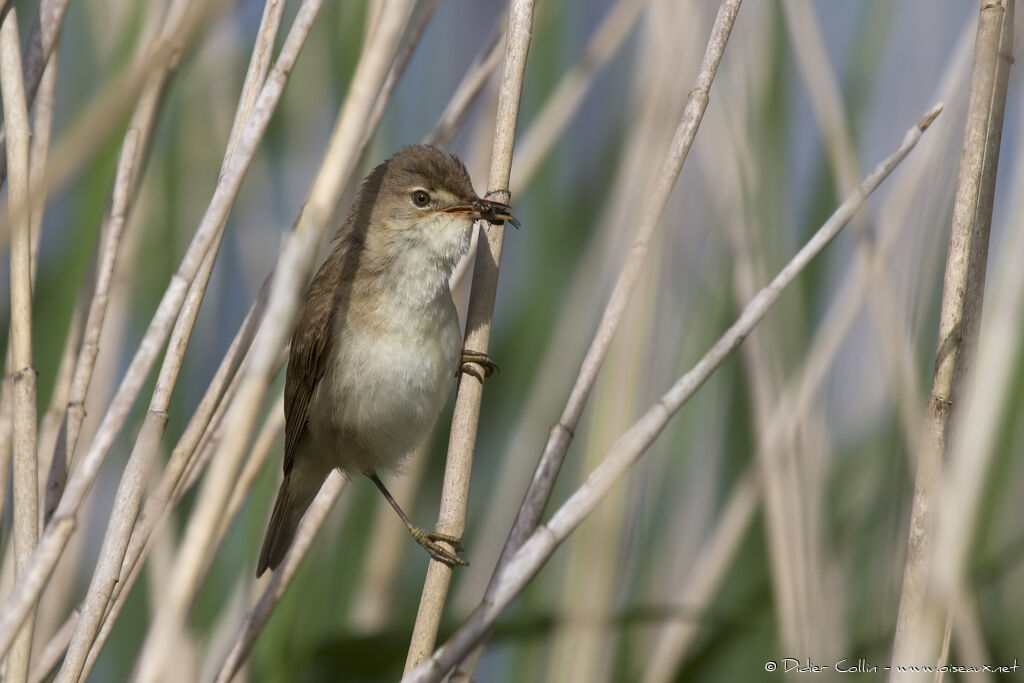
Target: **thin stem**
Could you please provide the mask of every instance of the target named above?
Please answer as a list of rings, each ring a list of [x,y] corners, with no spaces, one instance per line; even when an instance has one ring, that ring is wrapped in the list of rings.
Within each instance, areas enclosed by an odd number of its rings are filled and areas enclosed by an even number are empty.
[[[288,74],[296,58],[301,41],[296,38],[286,42],[276,66],[254,107],[253,112],[240,138],[235,157],[226,165],[194,238],[160,303],[138,349],[110,406],[100,423],[93,441],[69,479],[68,485],[29,565],[16,579],[15,588],[0,609],[0,654],[9,648],[13,632],[22,622],[45,585],[75,528],[77,512],[96,477],[104,458],[125,420],[143,383],[177,316],[190,284],[233,203],[260,140],[279,99]],[[204,11],[188,14],[192,22],[210,16]],[[196,27],[187,27],[186,35]]]
[[[511,3],[506,38],[505,64],[500,88],[487,196],[508,203],[508,184],[523,81],[533,22],[534,3],[530,0],[515,0]],[[471,469],[483,390],[483,382],[468,378],[459,382],[450,434],[441,502],[436,531],[460,538],[464,532]],[[505,227],[486,224],[480,231],[466,323],[465,350],[487,354]],[[406,671],[410,670],[433,649],[453,569],[441,561],[433,560],[429,563],[406,662]]]
[[[33,683],[40,683],[45,680],[50,680],[49,676],[60,660],[68,646],[78,618],[78,611],[74,610],[68,616],[48,642],[33,664],[29,679]]]
[[[176,642],[206,564],[206,556],[216,531],[221,509],[229,496],[265,394],[291,330],[303,284],[308,281],[316,250],[346,182],[354,169],[370,110],[388,70],[413,7],[413,2],[397,2],[386,5],[372,41],[365,44],[347,97],[307,201],[284,248],[269,299],[266,318],[254,342],[248,367],[226,417],[226,428],[232,437],[222,442],[208,472],[173,565],[170,581],[136,663],[135,680],[143,683],[158,680],[169,655],[168,644]],[[296,25],[312,21],[321,3],[310,0],[302,6]]]
[[[485,593],[484,601],[493,596],[497,579],[504,566],[536,527],[553,490],[556,479],[585,405],[644,264],[650,241],[664,211],[681,169],[694,139],[709,98],[709,92],[742,0],[723,0],[712,28],[695,86],[691,93],[649,197],[645,200],[635,239],[620,273],[559,421],[552,429],[539,463]]]
[[[989,236],[1009,71],[1012,60],[1013,0],[986,0],[981,5],[976,38],[967,112],[943,288],[935,366],[927,416],[925,444],[918,458],[902,588],[893,649],[891,681],[911,680],[915,674],[900,672],[897,665],[943,665],[942,645],[950,616],[950,602],[935,599],[932,573],[935,515],[943,507],[940,484],[952,420],[961,410],[962,389],[975,358],[983,303]]]
[[[145,86],[134,111],[120,151],[111,198],[110,209],[103,221],[100,232],[103,237],[94,290],[68,399],[67,408],[51,461],[44,505],[44,521],[51,517],[63,493],[85,416],[85,403],[99,351],[99,344],[123,232],[138,193],[142,172],[167,88],[177,69],[178,58],[172,58],[161,69],[154,71]],[[161,40],[171,40],[182,27],[189,2],[179,0],[169,10]],[[136,59],[141,62],[146,54],[142,53]]]
[[[59,60],[55,59],[47,64],[39,87],[38,100],[35,106],[32,125],[30,187],[39,184],[45,175],[51,137],[55,95]],[[37,196],[30,213],[32,242],[32,278],[34,287],[37,279],[39,243],[45,206],[45,197]],[[39,468],[40,475],[43,479],[48,466],[44,461],[49,439],[55,432],[55,420],[49,409],[41,421],[40,427],[39,444],[40,459]],[[50,409],[57,405],[54,395],[59,398],[65,394],[70,378],[70,360],[62,355],[51,397]]]
[[[517,149],[515,167],[510,183],[512,191],[524,187],[526,178],[532,177],[547,154],[563,136],[564,131],[582,105],[585,96],[594,81],[594,77],[609,60],[616,54],[649,0],[619,0],[607,13],[589,40],[580,58],[564,75],[535,118],[527,134],[522,136],[522,140]]]
[[[409,30],[405,41],[401,48],[395,56],[384,83],[376,99],[368,120],[365,138],[362,143],[363,149],[367,146],[399,81],[410,61],[437,7],[439,0],[425,0],[421,6],[417,14],[415,22]]]
[[[119,575],[151,468],[167,423],[169,403],[185,352],[212,270],[224,231],[223,223],[210,246],[199,271],[192,283],[173,331],[147,414],[123,474],[99,557],[67,655],[56,680],[63,683],[75,682],[82,677],[87,658],[98,633]],[[269,51],[275,42],[282,6],[278,3],[267,3],[264,19],[256,40],[224,163],[229,161],[247,117],[242,114],[251,110],[265,79],[270,62]],[[169,67],[154,82],[140,103],[144,118],[143,136],[146,141],[150,137],[159,107],[159,94],[165,91],[167,82],[173,73],[173,67]]]
[[[744,309],[736,321],[691,370],[684,375],[628,430],[613,445],[602,462],[554,514],[546,524],[538,527],[526,540],[497,577],[492,600],[482,602],[451,639],[403,679],[404,683],[437,681],[460,660],[488,631],[498,616],[536,574],[555,550],[573,532],[649,447],[671,419],[757,325],[796,277],[838,234],[863,204],[867,197],[906,156],[941,110],[941,106],[936,106],[908,132],[896,150],[875,168],[768,285],[761,289]]]
[[[300,564],[307,553],[315,536],[340,494],[346,481],[336,469],[330,474],[301,521],[293,543],[280,566],[272,573],[271,578],[258,603],[247,615],[240,628],[239,633],[215,679],[215,683],[229,683],[247,657],[257,637],[283,596]]]
[[[8,192],[8,208],[13,218],[10,273],[11,308],[11,359],[13,374],[13,541],[16,571],[23,571],[38,540],[38,493],[36,375],[33,365],[32,340],[32,244],[29,199],[30,176],[29,153],[31,136],[23,78],[16,10],[12,5],[0,25],[0,75],[4,120],[10,134],[6,152],[10,174]],[[5,680],[21,683],[28,679],[35,617],[34,600],[7,661]]]
[[[157,530],[161,528],[191,486],[187,476],[190,464],[200,471],[209,460],[210,454],[220,440],[223,414],[237,387],[238,374],[224,387],[221,372],[232,365],[236,347],[246,346],[254,333],[244,329],[251,321],[247,320],[228,352],[207,393],[175,448],[155,490],[149,497],[133,530],[121,569],[98,635],[92,643],[83,673],[87,677],[119,616],[158,538]],[[203,412],[203,406],[211,396],[217,396],[221,401],[212,414]],[[200,437],[190,435],[205,428]]]
[[[31,29],[25,53],[23,75],[24,87],[28,107],[34,101],[46,67],[55,49],[69,0],[41,0],[38,13]],[[1,186],[7,173],[8,163],[6,155],[2,151],[5,145],[6,122],[0,126],[0,184]]]

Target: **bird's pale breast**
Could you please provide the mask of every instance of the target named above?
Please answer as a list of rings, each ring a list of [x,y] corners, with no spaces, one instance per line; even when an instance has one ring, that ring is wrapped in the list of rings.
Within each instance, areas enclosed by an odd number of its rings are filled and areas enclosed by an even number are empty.
[[[321,457],[331,458],[336,466],[350,474],[374,470],[392,469],[422,441],[438,417],[453,383],[462,341],[455,307],[446,286],[428,306],[399,297],[391,297],[364,319],[352,315],[343,328],[336,331],[335,352],[312,398],[310,416],[310,428]]]

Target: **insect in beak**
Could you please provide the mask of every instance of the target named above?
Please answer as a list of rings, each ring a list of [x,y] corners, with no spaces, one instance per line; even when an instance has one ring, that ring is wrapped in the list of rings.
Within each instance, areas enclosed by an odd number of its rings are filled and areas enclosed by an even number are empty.
[[[512,215],[510,206],[506,204],[485,199],[478,199],[474,202],[474,206],[479,213],[481,218],[493,224],[501,224],[506,221],[510,223],[518,229],[522,226],[519,221]]]
[[[470,213],[477,219],[485,220],[493,224],[501,224],[507,221],[517,228],[522,226],[512,214],[510,205],[478,198],[471,205],[459,205],[441,209],[445,213]]]

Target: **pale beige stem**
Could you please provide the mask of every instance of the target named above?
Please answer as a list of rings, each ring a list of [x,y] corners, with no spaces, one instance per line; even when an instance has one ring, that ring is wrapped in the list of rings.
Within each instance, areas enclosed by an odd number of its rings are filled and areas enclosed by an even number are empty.
[[[209,0],[194,7],[186,15],[178,31],[169,40],[155,40],[148,44],[145,57],[122,73],[112,77],[103,89],[70,125],[68,130],[54,147],[47,173],[41,185],[32,188],[32,192],[47,196],[81,169],[82,165],[92,158],[113,133],[120,129],[122,119],[132,107],[151,75],[179,57],[208,23],[229,4],[227,0]],[[11,217],[4,217],[0,222],[0,241],[10,227]]]
[[[136,520],[138,510],[168,419],[167,410],[183,357],[188,337],[194,324],[210,270],[216,257],[215,245],[208,254],[197,277],[193,283],[174,329],[150,405],[120,482],[99,556],[68,651],[60,671],[55,679],[59,683],[74,683],[82,678],[87,657],[98,633],[114,589]]]
[[[69,643],[78,618],[78,610],[71,612],[47,643],[44,648],[34,661],[29,677],[30,683],[41,683],[45,680],[50,680],[50,675],[62,657]]]
[[[55,58],[47,64],[39,87],[38,100],[35,106],[32,126],[30,186],[40,184],[45,174],[51,136],[56,85],[59,61]],[[55,404],[54,395],[59,398],[65,394],[70,378],[70,360],[62,355],[55,380],[50,405],[41,422],[39,430],[39,451],[40,455],[39,470],[40,483],[45,480],[45,474],[48,469],[48,464],[46,460],[47,446],[52,440],[51,435],[55,434],[54,419],[51,414]],[[32,280],[35,284],[38,266],[38,248],[41,232],[42,220],[45,210],[45,197],[37,195],[31,210],[32,258]],[[4,505],[0,499],[0,508]]]
[[[577,275],[567,290],[555,319],[560,321],[537,369],[528,396],[522,403],[525,408],[509,431],[518,436],[494,459],[502,464],[497,479],[502,485],[486,511],[484,521],[475,525],[477,529],[472,544],[477,557],[483,556],[487,571],[500,552],[507,532],[507,519],[515,514],[529,479],[530,470],[524,468],[515,445],[543,440],[544,436],[541,426],[557,408],[558,396],[572,380],[571,349],[578,345],[578,327],[598,302],[596,291],[611,288],[619,258],[609,246],[625,228],[615,217],[639,199],[652,171],[645,163],[648,148],[662,146],[666,137],[671,134],[671,124],[654,113],[678,96],[669,89],[661,88],[662,79],[651,74],[631,97],[639,106],[623,147],[625,151],[615,171],[614,193],[604,201],[607,208],[578,257]],[[527,165],[535,174],[542,164],[523,162],[524,150],[531,147],[530,155],[542,160],[551,150],[529,140],[544,140],[556,145],[565,129],[560,127],[554,135],[537,131],[538,126],[567,126],[575,120],[542,113],[572,102],[583,102],[575,97],[578,88],[588,88],[601,72],[590,72],[586,83],[578,83],[573,75],[588,70],[579,62],[567,72],[521,138],[523,142],[518,144],[510,184],[511,196],[519,196],[535,177],[521,169]],[[460,583],[454,602],[456,608],[475,605],[489,577],[470,570]],[[604,31],[604,26],[622,6],[631,4],[632,0],[621,0],[603,22],[585,49],[587,57],[597,54],[611,58],[606,49],[595,39],[599,32],[604,39],[616,39],[617,31]],[[665,58],[664,50],[652,50],[651,45],[666,41],[650,41],[645,47],[651,65],[672,64],[682,59],[678,53]],[[451,674],[452,681],[470,678],[483,649],[479,649]],[[685,35],[674,32],[671,45],[690,42],[690,31]],[[690,56],[691,47],[687,47],[684,60],[695,61],[699,55]],[[678,11],[684,12],[692,5],[684,4]],[[601,273],[600,280],[594,281],[593,273]]]
[[[40,184],[45,174],[51,136],[59,60],[55,49],[54,56],[47,64],[40,83],[33,116],[33,133],[31,145],[31,187]],[[43,500],[46,477],[70,383],[74,359],[71,353],[62,353],[53,384],[48,408],[41,418],[38,433],[37,451],[39,455],[37,467],[38,500]],[[36,630],[37,638],[48,639],[65,619],[66,605],[62,591],[54,591],[42,597],[38,609]],[[37,193],[31,212],[33,248],[33,286],[37,278],[39,245],[46,198]],[[76,301],[69,328],[69,336],[74,336],[81,329],[79,309]]]
[[[932,584],[936,579],[932,571],[936,514],[952,502],[944,499],[940,490],[944,459],[947,455],[951,420],[965,410],[959,407],[963,385],[975,358],[983,301],[988,244],[1012,46],[1013,0],[985,0],[981,5],[976,38],[965,127],[943,289],[934,375],[926,420],[924,446],[918,457],[901,595],[893,648],[891,681],[917,680],[921,674],[899,671],[898,665],[942,665],[941,646],[950,614],[948,600],[937,599]]]
[[[258,603],[247,616],[240,629],[236,639],[217,675],[214,683],[229,683],[247,657],[258,635],[283,596],[300,564],[308,551],[313,539],[337,500],[345,483],[344,478],[335,469],[329,476],[302,519],[293,544],[279,567],[272,573],[271,578]]]
[[[178,58],[173,58],[151,74],[151,80],[146,83],[133,114],[120,150],[109,210],[101,226],[102,243],[93,294],[67,403],[67,409],[51,461],[44,502],[44,520],[48,520],[56,508],[65,486],[69,469],[72,464],[85,414],[84,406],[99,352],[100,337],[110,296],[110,288],[125,226],[137,195],[142,170],[168,85],[177,70]],[[169,11],[161,40],[169,40],[181,29],[189,2],[178,0]],[[145,52],[135,58],[140,62],[145,58]]]
[[[525,184],[524,179],[532,177],[547,154],[562,137],[563,132],[576,114],[595,76],[616,53],[632,29],[648,0],[620,0],[607,13],[589,40],[580,59],[566,72],[533,121],[528,132],[517,147],[515,163],[510,181],[510,189],[520,188]]]
[[[31,606],[45,585],[75,526],[77,513],[97,474],[104,458],[126,418],[142,385],[176,318],[189,286],[236,197],[238,189],[281,93],[288,73],[297,56],[296,39],[286,41],[278,64],[256,102],[250,119],[240,137],[236,155],[225,168],[195,237],[163,298],[112,402],[101,422],[92,443],[75,469],[52,519],[45,531],[29,566],[18,578],[16,587],[0,609],[0,652],[5,652],[10,644],[12,633],[27,615]],[[193,23],[208,17],[209,5],[188,16]],[[189,24],[184,32],[185,38],[198,27]]]
[[[908,132],[896,150],[875,168],[768,285],[761,289],[745,308],[735,322],[692,369],[680,378],[609,450],[604,460],[554,514],[546,524],[539,526],[520,547],[497,577],[492,600],[482,602],[450,640],[403,678],[404,683],[437,681],[460,660],[488,631],[498,616],[532,579],[559,545],[573,532],[649,447],[671,418],[756,326],[793,280],[838,234],[860,208],[868,196],[906,156],[941,110],[941,106],[936,106]]]
[[[164,598],[137,659],[134,680],[146,683],[159,680],[170,652],[166,648],[182,631],[186,614],[198,587],[223,504],[228,499],[256,418],[293,324],[302,290],[310,275],[316,251],[346,182],[354,169],[369,114],[393,58],[414,2],[393,2],[384,8],[372,42],[365,44],[344,105],[307,201],[285,246],[271,291],[264,323],[254,342],[249,363],[225,421],[231,438],[222,442],[207,474],[176,557]],[[319,6],[318,1],[303,5],[310,23]]]
[[[534,3],[530,0],[513,0],[510,6],[503,73],[499,92],[494,143],[492,153],[487,196],[505,202],[509,201],[508,187],[517,120],[533,21]],[[439,516],[435,529],[441,533],[461,538],[464,532],[471,470],[482,397],[483,383],[462,374],[466,380],[459,382],[450,434]],[[465,349],[487,354],[505,226],[486,224],[480,231],[466,324]],[[429,564],[406,661],[406,671],[410,670],[433,649],[452,574],[452,567],[432,559]]]
[[[572,437],[634,287],[640,275],[652,236],[657,226],[695,136],[708,101],[711,86],[739,8],[741,0],[725,0],[720,7],[713,26],[697,79],[649,197],[644,203],[634,242],[620,273],[559,421],[552,429],[540,461],[485,593],[484,600],[488,600],[495,590],[496,580],[504,565],[536,527],[550,496]]]
[[[23,71],[27,105],[30,106],[35,98],[46,68],[56,48],[57,41],[69,0],[41,0],[38,13],[31,28],[25,53]],[[6,122],[0,126],[0,184],[2,184],[7,173],[8,163],[6,154],[2,153],[6,143]]]
[[[32,245],[30,213],[28,209],[30,176],[29,153],[31,136],[22,70],[16,9],[12,6],[7,11],[0,29],[0,76],[4,121],[8,129],[7,164],[10,172],[7,201],[13,224],[10,271],[11,311],[11,368],[13,372],[13,544],[16,572],[23,571],[38,540],[38,512],[36,374],[33,364],[32,341]],[[34,600],[7,660],[5,680],[20,683],[27,680],[30,662],[35,617]]]
[[[194,482],[188,481],[188,469],[191,464],[198,470],[202,470],[220,440],[223,414],[236,389],[239,376],[235,373],[232,381],[225,386],[225,377],[237,369],[236,357],[241,355],[240,349],[248,346],[254,332],[256,314],[251,311],[226,355],[204,398],[172,453],[168,463],[134,527],[115,587],[99,632],[91,647],[84,670],[86,676],[91,671],[119,616],[132,589],[147,563],[145,559],[149,557],[161,536],[155,532],[163,525]],[[211,401],[213,396],[219,398],[220,403],[211,415],[203,406]],[[201,436],[195,435],[206,427]]]
[[[173,390],[218,251],[224,228],[222,224],[210,246],[198,273],[192,283],[173,331],[147,414],[121,480],[100,554],[67,655],[56,680],[63,683],[72,683],[83,677],[83,670],[100,628],[120,572],[152,465],[167,422],[167,412]],[[239,135],[266,78],[282,8],[279,3],[269,2],[256,41],[225,156],[225,165],[230,161]],[[140,109],[146,114],[142,136],[148,140],[159,107],[159,93],[166,91],[166,81],[174,73],[173,65],[169,65],[143,96]]]
[[[57,61],[55,58],[47,67],[40,87],[39,100],[35,107],[30,154],[30,188],[40,183],[45,171],[51,133],[54,95],[57,71]],[[4,509],[6,496],[13,432],[11,402],[11,354],[10,333],[8,333],[8,344],[4,362],[3,378],[0,382],[0,510]],[[52,413],[54,406],[66,392],[66,384],[69,380],[70,362],[66,356],[62,356],[51,398],[50,409],[41,420],[37,451],[42,454],[39,460],[39,470],[44,473],[47,467],[45,456],[48,448],[52,443],[53,423]],[[31,212],[31,276],[34,289],[37,272],[39,243],[42,218],[45,207],[43,197],[36,197]],[[6,156],[0,153],[0,158],[6,169]],[[75,321],[69,334],[73,334]]]
[[[773,442],[784,439],[786,433],[794,428],[794,417],[808,413],[843,341],[859,314],[870,291],[868,280],[872,275],[873,264],[863,262],[863,252],[859,251],[854,268],[850,269],[817,330],[795,378],[789,382],[778,401],[769,421],[771,427],[765,440],[765,448],[776,448]],[[890,259],[896,247],[900,228],[915,220],[928,222],[928,216],[920,217],[916,198],[934,182],[930,172],[940,163],[947,139],[933,139],[926,148],[908,162],[901,177],[893,181],[893,190],[878,213],[880,220],[878,243],[873,251],[875,263],[883,263]],[[969,30],[962,35],[942,82],[936,89],[934,99],[941,101],[951,98],[967,67],[969,56]],[[915,444],[921,439],[907,434],[908,443]]]
[[[419,10],[415,22],[409,30],[404,43],[401,48],[395,56],[386,78],[378,94],[371,112],[369,116],[364,139],[360,147],[365,149],[371,138],[401,77],[409,63],[422,36],[429,24],[440,0],[425,0]]]

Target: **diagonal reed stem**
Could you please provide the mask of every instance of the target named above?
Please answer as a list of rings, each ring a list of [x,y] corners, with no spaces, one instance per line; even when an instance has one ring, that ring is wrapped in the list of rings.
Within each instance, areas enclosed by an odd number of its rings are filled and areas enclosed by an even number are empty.
[[[672,418],[756,326],[796,277],[837,235],[862,206],[867,198],[916,145],[924,131],[940,113],[942,105],[937,105],[908,131],[900,145],[868,175],[779,273],[745,307],[736,321],[691,370],[684,375],[628,430],[613,444],[602,462],[544,525],[539,526],[526,540],[497,577],[492,599],[481,603],[448,642],[403,678],[403,683],[422,683],[439,680],[485,636],[499,615],[524,588],[557,549],[623,477],[653,442]]]

